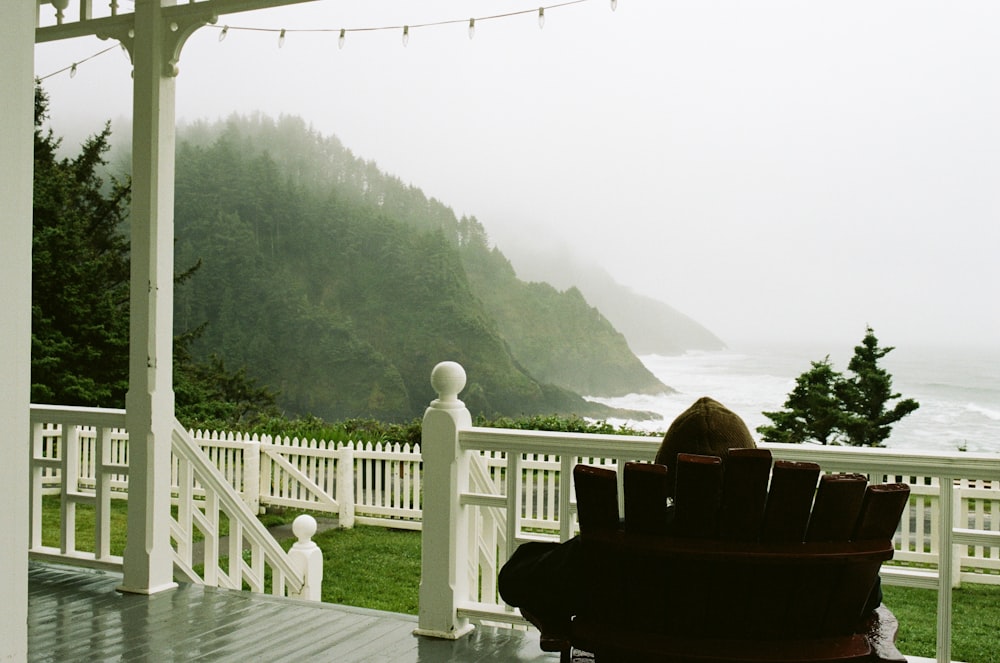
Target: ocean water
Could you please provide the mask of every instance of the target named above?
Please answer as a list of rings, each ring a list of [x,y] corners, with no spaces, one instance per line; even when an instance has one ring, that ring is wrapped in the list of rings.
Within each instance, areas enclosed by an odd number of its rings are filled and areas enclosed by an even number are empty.
[[[881,365],[892,375],[894,392],[918,401],[921,406],[894,426],[885,446],[892,448],[942,451],[1000,453],[1000,350],[944,349],[914,349],[898,347],[881,360]],[[612,406],[657,412],[663,418],[649,421],[609,420],[616,425],[625,423],[639,430],[664,431],[673,419],[700,396],[711,396],[742,416],[757,440],[756,427],[770,422],[762,412],[780,410],[797,376],[811,368],[810,362],[822,360],[828,353],[835,369],[846,373],[853,346],[838,354],[822,350],[783,347],[689,353],[681,356],[644,356],[640,359],[661,381],[677,390],[678,394],[651,396],[634,394],[618,398],[590,398]]]

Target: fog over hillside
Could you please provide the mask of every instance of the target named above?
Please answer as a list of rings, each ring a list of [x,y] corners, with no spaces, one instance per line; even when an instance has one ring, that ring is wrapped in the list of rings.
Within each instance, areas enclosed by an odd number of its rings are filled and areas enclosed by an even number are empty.
[[[523,244],[514,242],[503,248],[515,267],[519,277],[525,280],[547,282],[560,289],[578,287],[589,303],[599,309],[627,339],[632,350],[639,355],[675,355],[694,350],[719,350],[726,347],[726,343],[702,324],[666,303],[655,298],[641,294],[617,281],[595,259],[587,260],[574,255],[567,246],[558,246]]]
[[[503,250],[527,238],[541,245],[571,245],[575,255],[598,264],[633,291],[668,303],[733,345],[749,340],[783,343],[807,340],[838,348],[853,343],[867,323],[898,345],[998,347],[1000,308],[992,304],[1000,279],[1000,159],[1000,38],[1000,3],[990,0],[882,0],[791,0],[691,2],[676,0],[621,0],[613,12],[606,0],[550,4],[541,30],[535,4],[513,0],[384,0],[377,2],[326,0],[225,16],[195,32],[181,53],[176,99],[178,120],[221,119],[235,111],[300,116],[353,151],[464,215],[476,216]],[[118,48],[90,61],[108,42],[83,38],[36,46],[36,74],[43,76],[81,62],[73,79],[66,73],[47,79],[54,123],[77,117],[92,127],[131,113],[131,64]],[[411,26],[407,45],[401,44],[401,25]],[[477,18],[474,39],[467,34],[470,15]],[[340,28],[348,30],[344,48],[337,48]]]

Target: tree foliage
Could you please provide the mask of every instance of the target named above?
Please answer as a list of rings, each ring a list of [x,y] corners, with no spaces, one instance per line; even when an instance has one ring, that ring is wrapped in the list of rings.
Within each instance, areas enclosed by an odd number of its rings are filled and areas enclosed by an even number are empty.
[[[785,401],[783,411],[762,413],[773,421],[773,425],[757,427],[758,431],[766,441],[789,443],[802,443],[813,439],[825,445],[836,439],[842,417],[841,405],[836,393],[836,386],[843,376],[834,370],[827,355],[822,361],[812,361],[810,370],[797,377],[794,388]]]
[[[51,130],[43,131],[42,126],[47,117],[48,100],[41,87],[36,87],[34,168],[31,396],[32,402],[88,406],[123,407],[128,384],[129,333],[129,242],[126,232],[131,182],[103,175],[111,134],[110,124],[84,142],[77,157],[58,158],[61,142]],[[217,356],[195,362],[189,346],[205,330],[201,323],[175,337],[174,375],[177,415],[191,425],[206,422],[229,426],[277,413],[272,393],[247,376],[245,368],[232,373]],[[197,268],[181,271],[177,283],[190,281]]]
[[[899,401],[890,407],[890,402],[900,398],[901,394],[892,392],[892,376],[878,364],[894,347],[880,347],[872,328],[868,327],[862,343],[856,347],[848,366],[849,376],[835,371],[828,357],[811,363],[811,369],[799,376],[781,411],[762,413],[773,422],[756,429],[767,442],[799,443],[814,441],[824,445],[843,441],[853,446],[882,446],[891,433],[891,426],[920,406],[916,401],[908,398]]]
[[[108,148],[110,125],[84,142],[77,157],[60,159],[56,155],[62,141],[41,127],[47,116],[48,99],[39,86],[35,96],[32,313],[32,401],[73,405],[121,407],[127,389],[129,277],[128,239],[122,232],[129,204],[129,182],[112,179],[106,182],[100,175]]]
[[[890,402],[901,398],[901,393],[893,393],[891,375],[879,365],[879,361],[892,351],[893,347],[880,347],[872,329],[868,327],[862,343],[854,348],[854,354],[848,365],[851,375],[837,384],[838,395],[843,405],[844,417],[841,426],[852,444],[858,446],[881,446],[891,433],[892,425],[920,407],[918,402],[911,398],[902,399],[890,406]]]
[[[632,392],[657,384],[610,325],[576,293],[548,291],[539,296],[516,278],[475,217],[457,218],[450,208],[349,153],[336,139],[319,136],[296,117],[273,121],[255,114],[214,124],[198,124],[183,132],[178,149],[176,185],[177,268],[200,262],[199,274],[177,295],[175,319],[179,330],[207,321],[205,332],[191,347],[199,359],[215,354],[278,392],[278,405],[289,416],[315,415],[324,419],[371,418],[400,422],[419,416],[435,396],[428,378],[436,362],[453,359],[465,367],[470,380],[461,396],[471,410],[490,416],[553,413],[611,417],[613,413],[578,396],[586,384],[561,379],[542,368],[554,356],[577,368],[593,365],[594,393],[608,393],[609,378],[634,385]],[[535,357],[502,321],[518,318],[546,350]],[[515,292],[510,304],[500,303],[484,286]]]

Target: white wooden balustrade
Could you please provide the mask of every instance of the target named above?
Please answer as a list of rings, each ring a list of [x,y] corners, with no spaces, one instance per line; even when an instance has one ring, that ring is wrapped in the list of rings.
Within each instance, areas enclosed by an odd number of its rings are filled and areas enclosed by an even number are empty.
[[[113,500],[126,498],[128,469],[124,410],[39,406],[32,406],[31,419],[32,425],[30,462],[31,482],[30,554],[32,558],[121,571],[124,558],[111,552],[111,516]],[[184,428],[175,422],[172,438],[172,461],[174,466],[173,509],[170,523],[175,573],[191,582],[262,592],[270,586],[270,593],[319,600],[322,576],[322,554],[310,538],[317,528],[314,517],[302,514],[292,526],[299,540],[287,554],[268,532],[225,477]],[[45,494],[58,494],[60,513],[57,546],[44,542],[43,501]],[[92,506],[94,519],[92,546],[77,541],[77,506]]]

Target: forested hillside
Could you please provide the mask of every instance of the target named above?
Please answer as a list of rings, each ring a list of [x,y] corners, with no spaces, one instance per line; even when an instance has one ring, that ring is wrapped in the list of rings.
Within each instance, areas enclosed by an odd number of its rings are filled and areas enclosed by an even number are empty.
[[[457,219],[448,207],[355,157],[334,139],[317,135],[298,118],[269,119],[256,116],[185,128],[178,145],[176,191],[176,266],[178,273],[198,267],[176,293],[177,332],[204,327],[191,351],[223,358],[227,366],[245,366],[249,375],[278,392],[278,402],[287,412],[325,417],[368,416],[394,421],[419,415],[433,397],[428,375],[435,362],[448,359],[463,363],[470,378],[462,397],[473,412],[488,414],[571,413],[610,417],[609,410],[580,398],[579,393],[603,395],[666,390],[629,351],[623,337],[574,290],[559,294],[553,288],[517,282],[503,256],[489,248],[484,230],[475,219]],[[509,287],[504,298],[497,297],[500,276]]]

